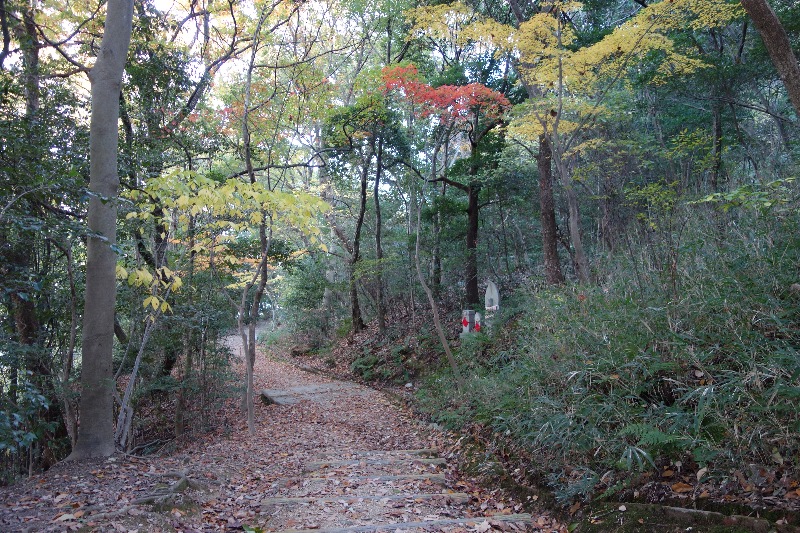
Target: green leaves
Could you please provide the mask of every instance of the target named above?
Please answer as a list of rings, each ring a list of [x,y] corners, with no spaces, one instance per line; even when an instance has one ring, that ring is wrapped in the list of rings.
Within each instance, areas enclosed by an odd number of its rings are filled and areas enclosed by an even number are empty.
[[[29,381],[28,376],[23,375],[16,387],[18,398],[15,404],[11,406],[7,396],[0,397],[0,403],[3,407],[0,411],[0,451],[8,450],[13,451],[19,448],[27,448],[39,438],[40,426],[45,422],[40,417],[41,411],[48,408],[50,404],[49,400]]]
[[[740,207],[759,210],[763,216],[769,213],[781,214],[795,201],[795,193],[790,186],[797,178],[787,178],[770,181],[764,184],[748,184],[737,187],[725,192],[712,193],[693,203],[711,203],[720,205],[725,212],[737,207]]]
[[[646,470],[649,466],[655,468],[655,464],[650,454],[645,450],[636,446],[629,446],[624,449],[619,462],[626,470],[631,471],[635,465],[638,471]]]

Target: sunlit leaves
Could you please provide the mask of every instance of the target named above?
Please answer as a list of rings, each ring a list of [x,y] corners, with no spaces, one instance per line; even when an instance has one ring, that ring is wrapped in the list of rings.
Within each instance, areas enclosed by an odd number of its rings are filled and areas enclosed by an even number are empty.
[[[146,298],[145,298],[142,304],[144,308],[152,308],[152,310],[162,313],[166,313],[171,311],[171,307],[169,303],[163,298],[157,295],[152,295]]]
[[[420,7],[406,11],[406,18],[413,22],[409,37],[417,37],[428,36],[464,45],[469,35],[462,32],[478,19],[478,15],[468,6],[460,2]]]
[[[674,0],[652,4],[624,23],[595,45],[574,50],[570,48],[576,38],[571,26],[563,23],[561,13],[573,16],[581,11],[581,4],[574,2],[558,2],[549,11],[536,14],[516,28],[483,17],[459,2],[414,10],[408,14],[414,21],[415,34],[440,38],[448,38],[461,45],[482,42],[492,46],[498,51],[512,53],[527,81],[551,89],[558,79],[574,90],[584,90],[638,61],[658,59],[650,55],[656,51],[662,54],[659,62],[659,76],[653,81],[662,81],[669,76],[688,74],[706,66],[703,62],[691,56],[690,52],[676,50],[668,32],[680,29],[695,29],[720,27],[742,17],[743,12],[738,3],[724,0],[706,0],[700,1]],[[455,27],[448,32],[444,27],[451,20]]]
[[[509,100],[503,95],[479,83],[473,83],[461,86],[443,85],[435,88],[421,81],[418,70],[413,64],[385,68],[382,74],[386,90],[391,91],[396,90],[416,106],[421,116],[437,115],[444,123],[455,123],[466,120],[470,120],[477,114],[492,118],[498,118],[511,107]]]
[[[153,283],[154,277],[153,275],[149,273],[146,269],[141,268],[130,272],[127,278],[127,283],[132,286],[149,286]]]
[[[167,293],[178,292],[184,284],[177,273],[165,266],[159,268],[152,272],[144,267],[127,269],[120,263],[116,267],[116,278],[131,287],[143,289],[149,294],[142,300],[142,306],[163,313],[171,312],[171,307],[167,300]]]
[[[142,191],[133,191],[127,194],[137,207],[125,216],[130,219],[151,220],[155,217],[153,199],[158,198],[159,205],[164,207],[164,221],[170,221],[175,227],[175,244],[184,244],[184,254],[193,253],[198,266],[209,265],[211,254],[215,255],[217,263],[233,270],[239,269],[245,259],[230,252],[224,244],[259,225],[265,217],[271,219],[281,233],[294,231],[305,237],[312,246],[323,246],[318,236],[322,233],[318,226],[319,214],[329,209],[328,205],[318,197],[309,193],[272,191],[261,182],[252,183],[236,178],[217,180],[193,172],[175,171],[149,181]],[[118,277],[127,272],[127,282],[133,286],[143,286],[169,279],[169,284],[162,284],[161,290],[178,290],[182,283],[174,271],[164,268],[152,275],[141,269],[130,272],[118,269]],[[195,243],[191,248],[183,240],[188,236],[190,219],[194,225],[192,232]]]

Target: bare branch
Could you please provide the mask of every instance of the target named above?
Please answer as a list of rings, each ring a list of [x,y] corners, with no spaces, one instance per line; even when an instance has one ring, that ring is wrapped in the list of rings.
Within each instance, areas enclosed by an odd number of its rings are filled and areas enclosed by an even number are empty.
[[[88,73],[91,69],[76,60],[61,47],[63,43],[55,42],[45,35],[40,29],[39,33],[44,41],[51,47],[69,63],[75,67],[75,72]],[[55,75],[51,75],[52,77],[56,77]],[[66,76],[58,76],[62,78]]]

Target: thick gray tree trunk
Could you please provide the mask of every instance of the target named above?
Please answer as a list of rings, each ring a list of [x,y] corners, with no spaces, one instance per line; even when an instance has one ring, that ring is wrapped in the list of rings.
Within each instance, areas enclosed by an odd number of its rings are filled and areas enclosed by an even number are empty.
[[[77,443],[68,459],[110,456],[114,451],[112,357],[116,287],[115,273],[116,255],[111,246],[115,244],[117,211],[116,202],[119,180],[117,165],[119,104],[122,78],[131,36],[133,4],[132,0],[109,0],[103,37],[98,58],[89,74],[92,98],[90,129],[90,190],[92,194],[88,212],[89,235],[87,249],[86,282],[82,345],[82,388],[79,429]]]
[[[741,0],[742,5],[749,15],[760,34],[770,57],[778,72],[786,88],[790,100],[796,111],[800,116],[800,65],[792,49],[790,40],[783,26],[766,0]]]

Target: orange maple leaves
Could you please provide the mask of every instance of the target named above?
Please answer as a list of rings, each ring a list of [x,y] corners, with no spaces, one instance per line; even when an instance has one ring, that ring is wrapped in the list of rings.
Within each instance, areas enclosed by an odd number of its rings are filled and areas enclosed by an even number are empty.
[[[397,90],[418,107],[416,114],[426,117],[436,115],[446,122],[456,123],[470,120],[479,114],[491,118],[500,118],[511,106],[510,101],[502,94],[480,83],[471,83],[463,86],[443,85],[435,88],[420,80],[418,69],[414,64],[403,66],[387,67],[382,70],[383,81],[386,92]]]

